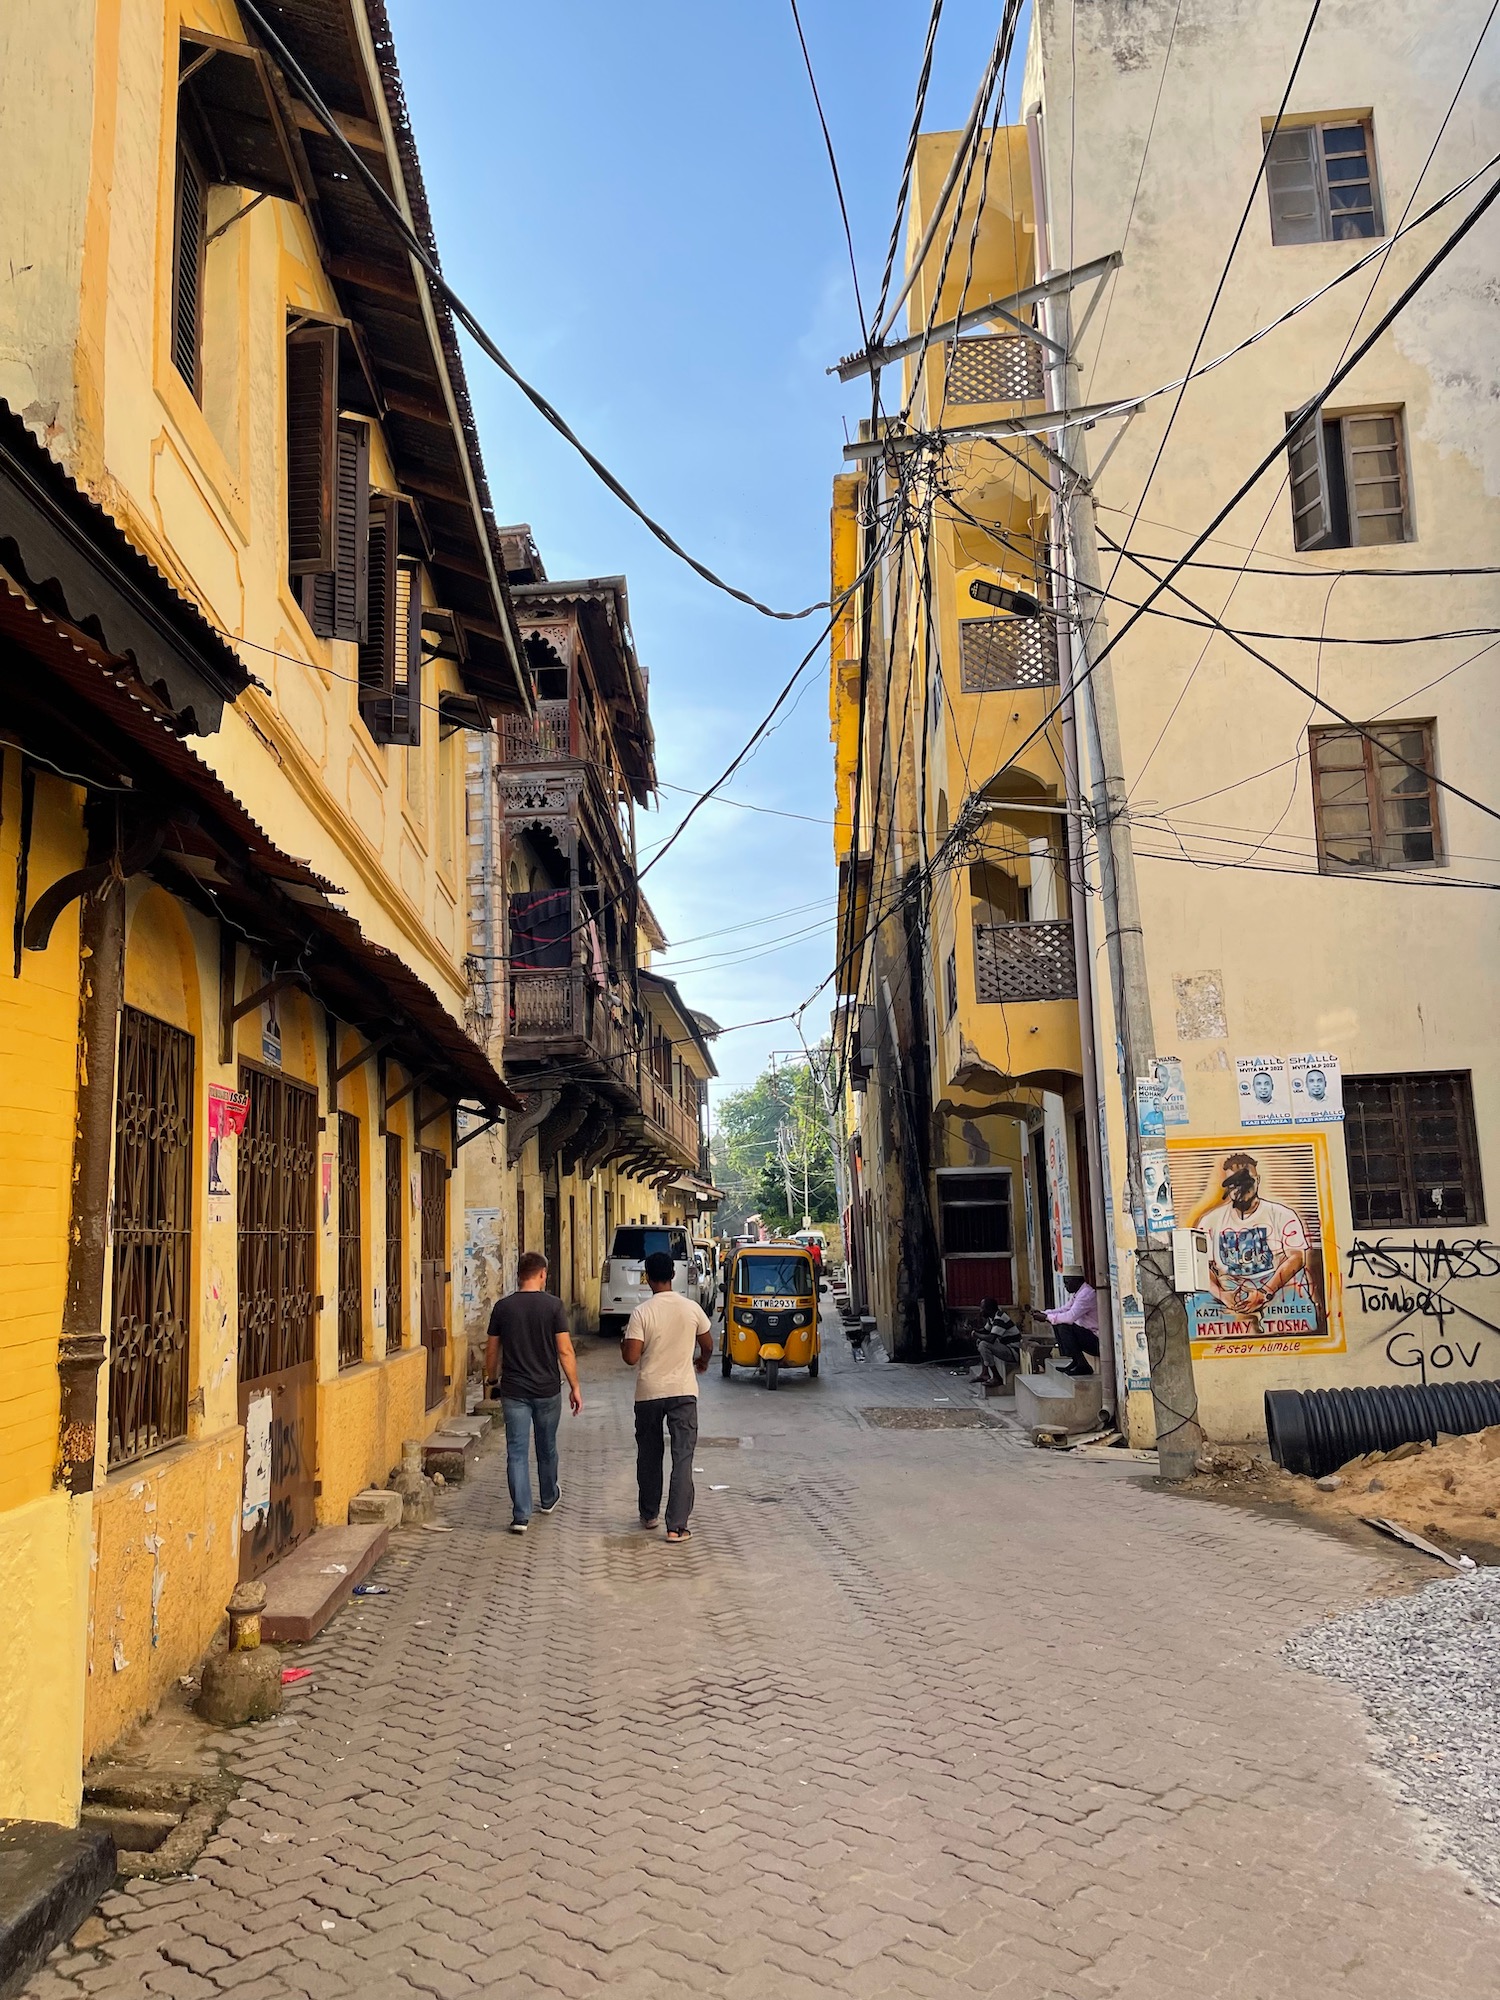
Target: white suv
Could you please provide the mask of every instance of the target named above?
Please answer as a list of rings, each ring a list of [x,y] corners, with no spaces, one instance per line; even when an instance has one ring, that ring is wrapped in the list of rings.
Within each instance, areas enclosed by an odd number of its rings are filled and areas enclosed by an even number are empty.
[[[608,1258],[601,1273],[600,1332],[602,1337],[619,1338],[633,1309],[652,1295],[643,1271],[645,1257],[661,1251],[671,1255],[674,1263],[673,1291],[697,1299],[699,1275],[685,1228],[669,1225],[617,1226]]]

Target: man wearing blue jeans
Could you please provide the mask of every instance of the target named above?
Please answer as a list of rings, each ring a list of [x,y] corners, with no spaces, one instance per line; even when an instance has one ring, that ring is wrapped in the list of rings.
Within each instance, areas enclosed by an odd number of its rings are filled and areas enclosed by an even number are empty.
[[[518,1290],[493,1306],[488,1329],[486,1375],[490,1394],[498,1385],[507,1438],[507,1476],[512,1508],[511,1533],[526,1534],[531,1518],[530,1447],[534,1430],[540,1512],[551,1513],[560,1502],[557,1443],[563,1377],[567,1378],[571,1411],[577,1416],[583,1406],[566,1310],[561,1300],[545,1290],[547,1260],[537,1252],[525,1252],[517,1262]]]

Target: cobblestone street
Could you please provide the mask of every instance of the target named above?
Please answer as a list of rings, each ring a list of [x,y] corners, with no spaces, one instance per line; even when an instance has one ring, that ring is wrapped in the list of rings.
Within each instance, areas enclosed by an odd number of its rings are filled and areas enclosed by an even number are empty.
[[[628,1377],[609,1348],[585,1342],[586,1411],[564,1427],[563,1506],[523,1539],[508,1536],[503,1451],[492,1446],[440,1516],[447,1533],[404,1532],[377,1574],[393,1594],[355,1602],[305,1655],[315,1679],[289,1691],[285,1716],[242,1736],[243,1792],[189,1879],[125,1886],[104,1903],[105,1940],[58,1956],[27,1990],[34,2000],[161,1994],[183,2000],[498,1995],[745,1996],[1013,1994],[1028,2000],[1277,2000],[1449,2000],[1493,1990],[1500,1914],[1422,1852],[1419,1826],[1381,1790],[1353,1698],[1281,1660],[1286,1635],[1378,1588],[1391,1559],[1300,1526],[1152,1491],[1139,1466],[1086,1464],[1032,1453],[1013,1430],[885,1428],[861,1413],[902,1404],[929,1414],[964,1406],[945,1372],[855,1365],[832,1329],[821,1382],[706,1378],[694,1541],[679,1551],[634,1527]]]

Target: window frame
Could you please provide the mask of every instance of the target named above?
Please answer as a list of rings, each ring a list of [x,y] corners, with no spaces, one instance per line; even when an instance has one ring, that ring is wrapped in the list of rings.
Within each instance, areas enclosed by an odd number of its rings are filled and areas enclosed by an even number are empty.
[[[1343,1077],[1345,1155],[1348,1178],[1351,1218],[1358,1229],[1428,1229],[1452,1224],[1464,1228],[1483,1225],[1486,1220],[1482,1169],[1474,1109],[1471,1070],[1395,1072]],[[1454,1113],[1457,1123],[1457,1146],[1464,1199],[1464,1213],[1435,1217],[1418,1214],[1417,1188],[1429,1180],[1416,1174],[1415,1122],[1420,1113],[1410,1105],[1411,1086],[1446,1081],[1456,1086]],[[1390,1114],[1377,1110],[1371,1114],[1395,1119],[1399,1182],[1378,1182],[1357,1176],[1355,1145],[1365,1156],[1364,1133],[1365,1106],[1360,1103],[1361,1090],[1374,1085],[1390,1089],[1396,1102]],[[1402,1211],[1398,1219],[1358,1214],[1360,1201],[1375,1188],[1399,1190]]]
[[[1405,545],[1417,540],[1404,404],[1376,404],[1337,410],[1291,411],[1285,418],[1287,427],[1297,426],[1287,443],[1287,482],[1291,513],[1291,542],[1295,554],[1357,548],[1378,549]],[[1365,540],[1359,535],[1360,517],[1356,509],[1349,422],[1386,418],[1392,422],[1400,496],[1401,535],[1393,541]],[[1308,477],[1307,469],[1297,472],[1296,455],[1309,441],[1312,445],[1316,503],[1323,526],[1320,531],[1301,539],[1298,515],[1312,512],[1308,505],[1298,506],[1297,484]],[[1343,522],[1335,520],[1327,431],[1338,431],[1339,483],[1342,488]]]
[[[1272,246],[1282,248],[1353,242],[1378,242],[1387,235],[1372,110],[1342,114],[1323,114],[1303,118],[1262,121],[1262,141],[1266,159],[1266,184]],[[1365,137],[1364,158],[1368,169],[1372,230],[1369,235],[1337,235],[1332,227],[1337,216],[1363,212],[1333,209],[1328,172],[1328,155],[1324,135],[1331,130],[1359,127]],[[1305,133],[1311,135],[1312,192],[1317,205],[1318,235],[1309,239],[1282,234],[1271,173],[1271,148],[1276,141]]]
[[[204,293],[206,281],[207,225],[209,178],[191,142],[180,130],[176,142],[170,309],[170,349],[172,366],[201,408],[203,390]],[[185,345],[183,303],[184,275],[184,185],[190,176],[197,188],[198,200],[194,254],[193,317],[190,335],[192,374],[183,365]]]
[[[1431,718],[1370,724],[1366,734],[1338,725],[1308,727],[1308,755],[1319,873],[1338,877],[1362,872],[1381,873],[1442,866],[1446,862],[1436,774],[1436,722]],[[1433,852],[1429,860],[1388,860],[1382,857],[1386,834],[1382,808],[1386,799],[1380,787],[1375,745],[1369,738],[1387,733],[1394,735],[1415,730],[1423,732],[1426,748],[1425,770]],[[1319,784],[1318,745],[1326,741],[1355,737],[1361,744],[1365,782],[1365,804],[1370,823],[1370,841],[1373,857],[1369,862],[1345,863],[1330,854],[1329,845],[1352,837],[1325,832]]]

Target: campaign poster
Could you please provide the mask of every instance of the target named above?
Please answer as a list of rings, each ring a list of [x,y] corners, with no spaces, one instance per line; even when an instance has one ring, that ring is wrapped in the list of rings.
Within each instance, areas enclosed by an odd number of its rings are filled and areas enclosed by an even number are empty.
[[[1141,1168],[1146,1228],[1150,1236],[1169,1236],[1174,1224],[1174,1216],[1170,1164],[1164,1146],[1143,1146],[1141,1150]]]
[[[1287,1059],[1289,1075],[1293,1125],[1314,1125],[1342,1122],[1344,1117],[1340,1060],[1336,1054],[1314,1054],[1290,1055]]]
[[[207,1095],[208,1162],[207,1162],[209,1218],[216,1221],[228,1218],[234,1194],[233,1180],[235,1147],[231,1143],[243,1133],[248,1116],[249,1094],[211,1083]]]
[[[1208,1239],[1211,1289],[1186,1298],[1194,1358],[1343,1351],[1345,1343],[1326,1136],[1279,1133],[1255,1139],[1169,1140],[1175,1220],[1179,1226],[1201,1229]]]
[[[1072,1221],[1066,1127],[1062,1099],[1051,1093],[1043,1093],[1043,1127],[1049,1211],[1049,1236],[1053,1272],[1059,1274],[1074,1264],[1076,1256]]]
[[[1286,1059],[1279,1055],[1253,1058],[1236,1058],[1236,1065],[1241,1127],[1246,1128],[1289,1125],[1292,1121],[1291,1100]]]
[[[1152,1063],[1153,1077],[1161,1089],[1163,1121],[1165,1126],[1185,1126],[1190,1123],[1181,1057],[1156,1057]]]
[[[1164,1085],[1154,1077],[1149,1079],[1137,1078],[1136,1083],[1137,1115],[1138,1135],[1143,1140],[1160,1141],[1165,1135],[1164,1098]]]

